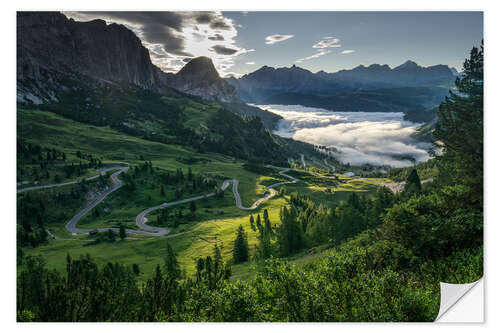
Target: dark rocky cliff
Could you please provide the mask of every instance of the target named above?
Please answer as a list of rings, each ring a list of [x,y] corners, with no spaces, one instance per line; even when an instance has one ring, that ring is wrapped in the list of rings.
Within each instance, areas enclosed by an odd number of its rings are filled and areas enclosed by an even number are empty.
[[[33,80],[49,79],[43,72],[57,72],[65,74],[75,72],[101,79],[119,82],[132,83],[143,88],[151,88],[157,86],[159,82],[157,73],[158,69],[151,62],[148,51],[134,33],[121,25],[115,24],[108,25],[102,20],[95,20],[88,22],[77,22],[71,19],[67,19],[63,14],[55,12],[19,12],[17,16],[17,68],[18,80],[34,79]]]
[[[176,74],[164,73],[151,62],[149,52],[142,44],[141,40],[130,30],[119,24],[107,24],[102,20],[83,22],[75,21],[58,12],[17,12],[17,101],[39,104],[48,101],[55,102],[59,91],[70,88],[64,83],[64,79],[69,77],[73,80],[89,77],[101,82],[133,84],[144,89],[149,89],[161,92],[163,87],[167,86],[205,99],[226,102],[240,102],[233,87],[220,78],[210,59],[205,57],[195,58]]]

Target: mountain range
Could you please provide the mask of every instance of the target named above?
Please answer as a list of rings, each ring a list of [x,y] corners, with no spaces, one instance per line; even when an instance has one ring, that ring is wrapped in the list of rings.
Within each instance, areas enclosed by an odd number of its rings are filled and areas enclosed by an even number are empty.
[[[203,57],[193,59],[177,74],[165,73],[152,63],[148,51],[137,36],[123,25],[109,24],[102,20],[83,22],[74,21],[57,12],[17,12],[17,100],[19,107],[53,112],[79,122],[100,126],[107,126],[126,134],[162,143],[188,145],[199,151],[218,152],[250,160],[269,161],[276,159],[285,161],[290,149],[305,144],[275,137],[268,129],[274,128],[280,116],[246,104],[241,101],[233,87],[220,77],[210,59]]]
[[[349,70],[343,70],[333,73],[322,71],[315,73],[296,66],[276,68],[264,66],[254,72],[244,75],[238,79],[233,77],[225,79],[235,87],[240,97],[245,101],[251,103],[267,103],[273,96],[285,93],[318,94],[328,94],[390,88],[413,87],[435,87],[440,86],[451,87],[457,74],[456,69],[443,65],[423,67],[409,60],[399,66],[392,68],[387,65],[374,64],[367,67],[362,65]]]
[[[132,126],[126,119],[130,117],[144,120],[144,113],[156,112],[153,117],[172,131],[176,122],[161,118],[175,109],[191,112],[193,103],[204,110],[225,110],[246,118],[258,117],[268,129],[274,129],[281,116],[244,103],[281,104],[298,104],[340,111],[391,111],[408,113],[410,118],[421,118],[420,111],[429,109],[440,103],[458,74],[456,70],[444,65],[423,67],[410,60],[396,67],[374,64],[367,67],[361,65],[349,70],[343,70],[333,73],[322,71],[315,73],[297,66],[277,68],[265,66],[240,78],[221,78],[211,60],[206,57],[198,57],[191,60],[177,73],[166,73],[152,63],[149,53],[140,40],[131,30],[120,24],[109,24],[99,19],[86,22],[75,21],[58,12],[17,12],[17,101],[22,104],[35,106],[57,112],[81,121],[90,121],[96,124],[107,124],[111,122],[115,127],[143,135],[153,132],[140,122]],[[166,103],[169,111],[160,111]],[[195,128],[199,136],[202,130]],[[152,104],[145,106],[145,100]],[[138,107],[135,98],[140,102]],[[213,116],[207,113],[206,118]]]

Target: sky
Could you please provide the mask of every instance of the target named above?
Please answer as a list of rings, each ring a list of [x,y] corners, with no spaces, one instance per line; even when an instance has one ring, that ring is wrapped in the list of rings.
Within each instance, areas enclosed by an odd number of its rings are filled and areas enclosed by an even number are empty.
[[[367,66],[374,63],[387,64],[392,68],[410,59],[422,66],[442,64],[461,70],[463,62],[472,47],[480,44],[483,37],[483,12],[64,12],[65,15],[79,21],[86,21],[99,18],[109,23],[123,24],[135,32],[150,51],[152,62],[167,72],[176,72],[191,59],[198,56],[209,56],[222,76],[240,76],[256,70],[265,65],[273,67],[288,67],[296,65],[314,72],[322,70],[329,72],[353,68],[361,64]]]

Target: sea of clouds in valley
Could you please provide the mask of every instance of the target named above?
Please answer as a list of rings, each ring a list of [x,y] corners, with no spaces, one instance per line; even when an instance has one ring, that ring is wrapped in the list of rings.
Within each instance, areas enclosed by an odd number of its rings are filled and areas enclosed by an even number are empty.
[[[417,141],[410,135],[421,125],[403,120],[404,113],[384,112],[335,112],[318,108],[306,107],[298,105],[257,105],[261,108],[282,116],[275,133],[284,137],[288,137],[313,144],[334,147],[340,151],[333,155],[343,163],[349,163],[353,165],[362,165],[366,163],[379,166],[388,165],[395,167],[406,167],[415,163],[407,157],[411,156],[417,163],[429,159],[428,151],[431,144]]]

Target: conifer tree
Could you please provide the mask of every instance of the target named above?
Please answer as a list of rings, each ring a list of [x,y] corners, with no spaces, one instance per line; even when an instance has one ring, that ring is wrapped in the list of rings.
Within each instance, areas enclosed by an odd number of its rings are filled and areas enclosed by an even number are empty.
[[[421,191],[421,184],[420,179],[416,170],[417,169],[412,169],[409,175],[408,176],[404,191],[408,194],[420,193]]]
[[[260,214],[257,214],[256,223],[257,228],[261,233],[263,228],[262,226],[260,216]]]
[[[166,274],[167,272],[169,278],[173,280],[176,280],[180,278],[181,272],[179,264],[177,260],[177,257],[174,251],[169,243],[167,243],[167,254],[165,258],[165,266]]]
[[[250,226],[251,228],[255,233],[256,229],[254,221],[254,218],[252,214],[250,217]]]
[[[122,240],[126,238],[126,231],[124,226],[122,225],[124,224],[120,224],[119,231],[119,235]]]
[[[249,257],[248,256],[248,244],[246,234],[242,226],[240,225],[237,231],[237,236],[234,242],[233,257],[234,262],[235,264],[248,261]]]

